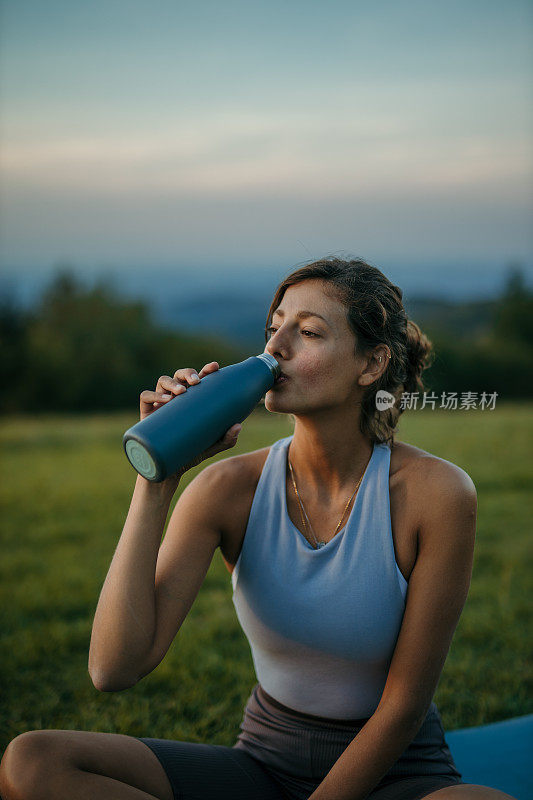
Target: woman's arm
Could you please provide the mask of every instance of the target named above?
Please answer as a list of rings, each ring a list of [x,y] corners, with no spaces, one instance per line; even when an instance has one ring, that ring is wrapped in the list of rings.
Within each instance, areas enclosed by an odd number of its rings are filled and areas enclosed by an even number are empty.
[[[138,475],[126,521],[101,592],[94,617],[89,654],[89,672],[95,687],[102,691],[118,691],[131,687],[160,662],[174,638],[197,594],[220,540],[218,507],[215,501],[220,491],[220,474],[226,475],[228,468],[218,462],[207,467],[192,480],[178,498],[162,545],[161,541],[170,503],[183,473],[210,457],[234,446],[241,426],[236,423],[221,438],[173,475],[158,483],[152,483]],[[147,390],[140,394],[141,419],[146,418],[155,408],[172,401],[172,396],[182,392],[205,375],[219,369],[218,362],[210,362],[197,374],[192,367],[176,371],[174,377],[161,376],[154,392]]]
[[[125,524],[100,594],[93,622],[89,654],[89,672],[95,687],[101,691],[112,691],[127,688],[135,683],[130,674],[137,661],[147,653],[151,646],[155,627],[155,574],[157,557],[170,504],[175,490],[168,482],[153,483],[138,475]],[[180,479],[175,482],[176,489]]]
[[[143,478],[139,478],[127,519],[100,596],[94,620],[89,659],[89,670],[95,687],[102,691],[119,691],[129,688],[154,669],[162,660],[184,621],[199,591],[221,539],[225,508],[231,508],[231,491],[238,491],[233,477],[239,474],[231,459],[224,459],[206,467],[185,487],[176,503],[162,543],[161,538],[170,500],[168,493],[154,494],[157,490]]]
[[[386,683],[377,709],[339,758],[321,783],[310,796],[308,800],[362,800],[375,787],[402,754],[417,734],[429,709],[461,614],[467,597],[472,573],[477,505],[477,498],[474,484],[466,472],[449,462],[422,458],[423,463],[416,468],[416,479],[422,493],[421,511],[418,527],[418,555],[410,577],[403,620],[389,669]]]

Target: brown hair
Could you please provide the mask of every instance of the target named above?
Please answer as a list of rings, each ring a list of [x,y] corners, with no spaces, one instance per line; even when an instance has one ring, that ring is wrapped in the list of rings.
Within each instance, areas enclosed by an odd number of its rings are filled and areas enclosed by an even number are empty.
[[[431,363],[433,352],[432,344],[414,321],[408,319],[402,303],[403,291],[391,282],[379,269],[360,259],[344,260],[334,257],[326,257],[302,267],[291,273],[279,284],[269,310],[265,330],[265,340],[269,339],[268,329],[274,312],[281,302],[287,288],[308,279],[321,279],[332,285],[332,292],[345,306],[349,325],[356,337],[356,352],[365,353],[381,344],[387,344],[392,355],[383,374],[368,387],[362,398],[360,421],[360,429],[373,442],[393,444],[395,428],[403,409],[400,404],[402,392],[424,392],[421,374]],[[375,399],[378,390],[385,390],[394,396],[395,402],[391,409],[377,410]]]

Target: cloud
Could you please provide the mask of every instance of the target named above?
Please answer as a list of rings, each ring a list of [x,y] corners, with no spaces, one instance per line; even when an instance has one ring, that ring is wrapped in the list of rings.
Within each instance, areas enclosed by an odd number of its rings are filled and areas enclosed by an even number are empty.
[[[55,191],[66,189],[115,196],[134,191],[146,193],[232,193],[275,191],[284,194],[321,191],[328,196],[356,196],[402,191],[409,195],[426,189],[497,189],[505,181],[519,187],[533,171],[532,149],[524,136],[511,139],[473,132],[418,133],[413,115],[396,116],[391,113],[321,117],[314,112],[277,115],[230,111],[186,119],[165,133],[68,137],[37,141],[5,141],[1,157],[6,197],[11,189],[35,186]]]

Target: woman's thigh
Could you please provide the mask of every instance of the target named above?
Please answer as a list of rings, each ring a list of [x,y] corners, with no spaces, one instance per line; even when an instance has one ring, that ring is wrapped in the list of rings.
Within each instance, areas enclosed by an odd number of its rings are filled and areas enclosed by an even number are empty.
[[[4,753],[0,768],[0,796],[4,790],[7,796],[15,795],[30,796],[38,789],[42,790],[43,785],[51,786],[60,785],[62,774],[77,769],[111,778],[141,790],[162,800],[175,800],[171,785],[160,762],[152,751],[135,737],[110,733],[52,729],[29,731],[21,734],[11,741]]]
[[[281,789],[266,768],[246,752],[227,746],[143,737],[140,741],[149,746],[160,760],[170,781],[176,800],[251,800],[285,800]]]
[[[161,800],[185,800],[201,798],[223,800],[283,800],[283,795],[265,769],[247,753],[226,746],[149,738],[139,738],[120,734],[52,729],[30,731],[17,736],[9,745],[3,756],[0,768],[0,796],[41,796],[43,785],[53,791],[54,786],[60,787],[62,775],[77,769],[110,778],[136,788]]]

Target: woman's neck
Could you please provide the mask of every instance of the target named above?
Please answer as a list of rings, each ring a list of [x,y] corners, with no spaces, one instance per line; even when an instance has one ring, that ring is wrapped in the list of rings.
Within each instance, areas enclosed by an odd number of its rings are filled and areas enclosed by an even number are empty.
[[[355,484],[366,468],[373,451],[373,443],[360,432],[358,419],[347,425],[346,420],[332,420],[329,414],[327,425],[321,425],[308,417],[295,419],[295,431],[289,450],[289,457],[298,482],[307,488],[307,493],[314,492],[318,495],[332,498],[346,493],[347,488]]]

